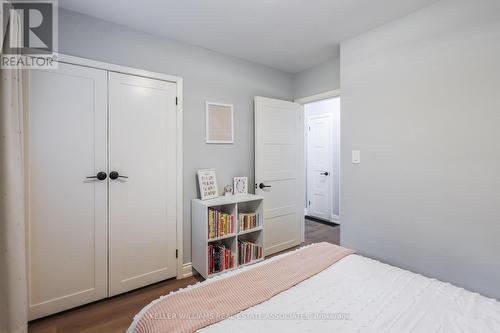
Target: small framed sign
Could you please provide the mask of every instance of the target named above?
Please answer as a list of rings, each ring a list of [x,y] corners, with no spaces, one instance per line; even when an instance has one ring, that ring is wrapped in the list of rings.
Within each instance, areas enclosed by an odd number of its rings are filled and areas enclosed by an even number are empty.
[[[229,104],[206,102],[206,142],[213,144],[230,144],[234,143],[233,114],[233,105]]]
[[[201,196],[201,200],[205,200],[215,198],[219,196],[215,169],[201,169],[203,170],[198,170],[197,174],[198,178],[200,192]]]
[[[248,178],[246,177],[234,177],[233,182],[233,190],[235,195],[240,194],[247,194],[248,192]]]

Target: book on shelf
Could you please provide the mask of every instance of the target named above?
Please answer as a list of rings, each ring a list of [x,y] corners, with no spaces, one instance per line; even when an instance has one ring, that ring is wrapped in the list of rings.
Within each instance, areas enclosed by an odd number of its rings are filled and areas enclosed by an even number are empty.
[[[208,214],[208,238],[211,239],[228,235],[235,233],[234,222],[234,216],[230,214],[226,213],[210,208],[209,207]]]
[[[213,243],[208,245],[208,274],[214,274],[225,270],[234,268],[236,263],[236,255],[229,249],[223,244],[217,243]]]
[[[250,230],[248,229],[253,229],[259,226],[258,215],[259,214],[253,213],[240,213],[239,216],[239,231]]]
[[[238,243],[238,255],[239,265],[244,264],[263,258],[263,247],[249,241],[239,240]]]

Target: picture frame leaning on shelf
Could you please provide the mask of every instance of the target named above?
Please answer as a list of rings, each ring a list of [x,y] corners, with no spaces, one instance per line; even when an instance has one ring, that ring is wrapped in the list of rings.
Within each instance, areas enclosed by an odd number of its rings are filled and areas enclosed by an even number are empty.
[[[233,189],[234,195],[244,194],[248,194],[248,178],[246,177],[234,177],[233,180]]]
[[[215,198],[219,197],[216,175],[215,169],[200,169],[197,173],[198,180],[201,200],[206,200]]]

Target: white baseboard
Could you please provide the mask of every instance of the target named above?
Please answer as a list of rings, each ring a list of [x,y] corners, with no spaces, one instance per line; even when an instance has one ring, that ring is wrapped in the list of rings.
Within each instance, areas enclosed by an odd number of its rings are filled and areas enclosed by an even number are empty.
[[[192,263],[190,262],[188,263],[184,263],[182,269],[182,278],[187,278],[192,276],[198,273],[195,272],[192,267]]]
[[[318,217],[317,218],[330,222],[338,224],[340,224],[340,219],[339,215],[332,215],[330,218]],[[306,215],[307,217],[307,212]],[[313,215],[312,217],[314,217]]]

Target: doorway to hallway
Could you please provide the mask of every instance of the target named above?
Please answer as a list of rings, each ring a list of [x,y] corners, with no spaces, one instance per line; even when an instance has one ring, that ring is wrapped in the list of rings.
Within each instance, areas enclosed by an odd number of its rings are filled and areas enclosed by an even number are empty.
[[[306,198],[306,216],[311,218],[338,224],[340,223],[339,210],[340,156],[339,158],[340,146],[340,97],[335,97],[305,104],[305,134]]]

